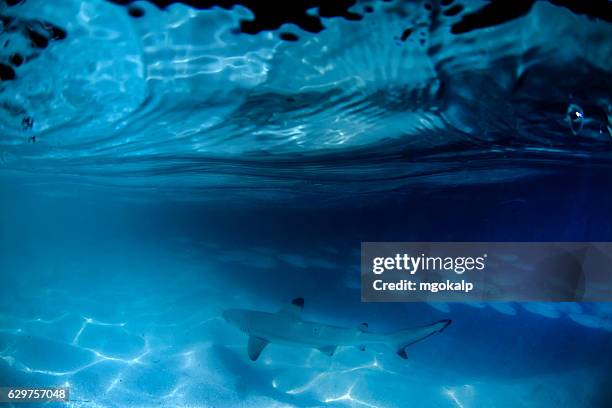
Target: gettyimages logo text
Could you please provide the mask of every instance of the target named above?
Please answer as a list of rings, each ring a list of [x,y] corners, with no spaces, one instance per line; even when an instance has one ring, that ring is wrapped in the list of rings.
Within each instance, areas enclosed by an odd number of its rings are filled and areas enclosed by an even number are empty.
[[[372,272],[377,275],[383,274],[386,271],[394,270],[407,272],[413,275],[420,271],[451,271],[457,274],[462,274],[468,271],[474,270],[481,271],[485,269],[487,256],[486,253],[481,256],[474,257],[470,256],[465,257],[461,256],[457,256],[453,257],[449,256],[444,257],[440,256],[427,256],[423,253],[418,256],[412,256],[406,253],[402,254],[398,253],[394,256],[384,257],[374,257],[372,261]]]

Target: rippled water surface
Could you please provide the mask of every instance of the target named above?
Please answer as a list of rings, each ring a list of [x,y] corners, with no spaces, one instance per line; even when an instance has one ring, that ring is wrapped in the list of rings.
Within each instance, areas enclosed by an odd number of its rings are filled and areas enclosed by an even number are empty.
[[[611,241],[612,199],[612,3],[608,1],[400,1],[104,0],[0,0],[0,386],[70,386],[73,407],[249,407],[602,408],[612,406],[612,306],[608,303],[373,304],[360,302],[359,261],[360,241]],[[331,357],[316,350],[270,345],[255,364],[246,357],[246,336],[221,318],[223,309],[240,307],[275,312],[297,297],[305,298],[304,318],[349,328],[366,321],[374,332],[394,331],[450,318],[454,322],[444,332],[411,347],[406,361],[383,349],[341,348]]]
[[[593,7],[568,7],[562,2],[535,2],[521,13],[493,10],[483,2],[392,2],[338,3],[335,10],[311,11],[265,13],[250,4],[187,2],[196,5],[138,2],[126,7],[103,1],[65,1],[55,2],[24,1],[13,7],[4,6],[2,59],[15,78],[0,82],[0,153],[5,173],[41,176],[48,183],[118,186],[149,191],[162,190],[181,197],[216,197],[248,187],[252,196],[294,197],[301,193],[325,194],[334,189],[341,195],[393,190],[411,184],[478,184],[558,172],[570,166],[610,171],[612,101],[610,97],[611,26],[609,2],[594,2]],[[285,13],[287,22],[268,22],[269,17]],[[33,30],[46,40],[40,45],[30,38]],[[303,17],[313,15],[315,23]]]

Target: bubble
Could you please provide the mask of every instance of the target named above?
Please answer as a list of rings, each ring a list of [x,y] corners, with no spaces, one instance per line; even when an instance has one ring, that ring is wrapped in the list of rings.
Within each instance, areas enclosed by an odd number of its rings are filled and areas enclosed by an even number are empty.
[[[583,128],[584,120],[584,113],[581,107],[575,104],[570,104],[566,112],[566,116],[569,126],[571,130],[574,135],[578,135]]]

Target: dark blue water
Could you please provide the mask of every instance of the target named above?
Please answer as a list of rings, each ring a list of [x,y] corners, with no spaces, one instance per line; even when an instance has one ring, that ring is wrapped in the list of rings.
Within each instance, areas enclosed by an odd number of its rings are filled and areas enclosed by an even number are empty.
[[[610,241],[612,237],[612,99],[610,2],[522,1],[511,6],[499,1],[332,2],[298,1],[267,8],[256,2],[170,1],[3,1],[0,10],[0,386],[70,386],[73,407],[582,407],[604,407],[612,405],[612,306],[608,303],[373,304],[360,302],[359,251],[362,241]],[[367,321],[371,331],[392,331],[450,318],[454,322],[445,331],[411,347],[406,361],[385,349],[340,348],[332,358],[315,350],[271,344],[256,363],[247,359],[245,335],[220,318],[224,308],[276,311],[297,297],[305,298],[304,318],[350,328]]]

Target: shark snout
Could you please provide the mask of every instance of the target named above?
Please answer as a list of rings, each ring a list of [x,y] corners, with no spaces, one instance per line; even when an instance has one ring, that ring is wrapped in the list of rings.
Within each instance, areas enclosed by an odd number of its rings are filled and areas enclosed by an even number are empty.
[[[249,322],[248,315],[246,315],[244,310],[238,309],[229,309],[222,312],[222,318],[228,323],[244,332],[249,333]]]
[[[240,311],[233,309],[227,309],[229,310],[224,310],[222,313],[222,318],[227,322],[233,324],[237,324],[239,319],[240,313]]]
[[[222,317],[227,323],[231,322],[231,311],[229,310],[224,310],[222,313]]]

